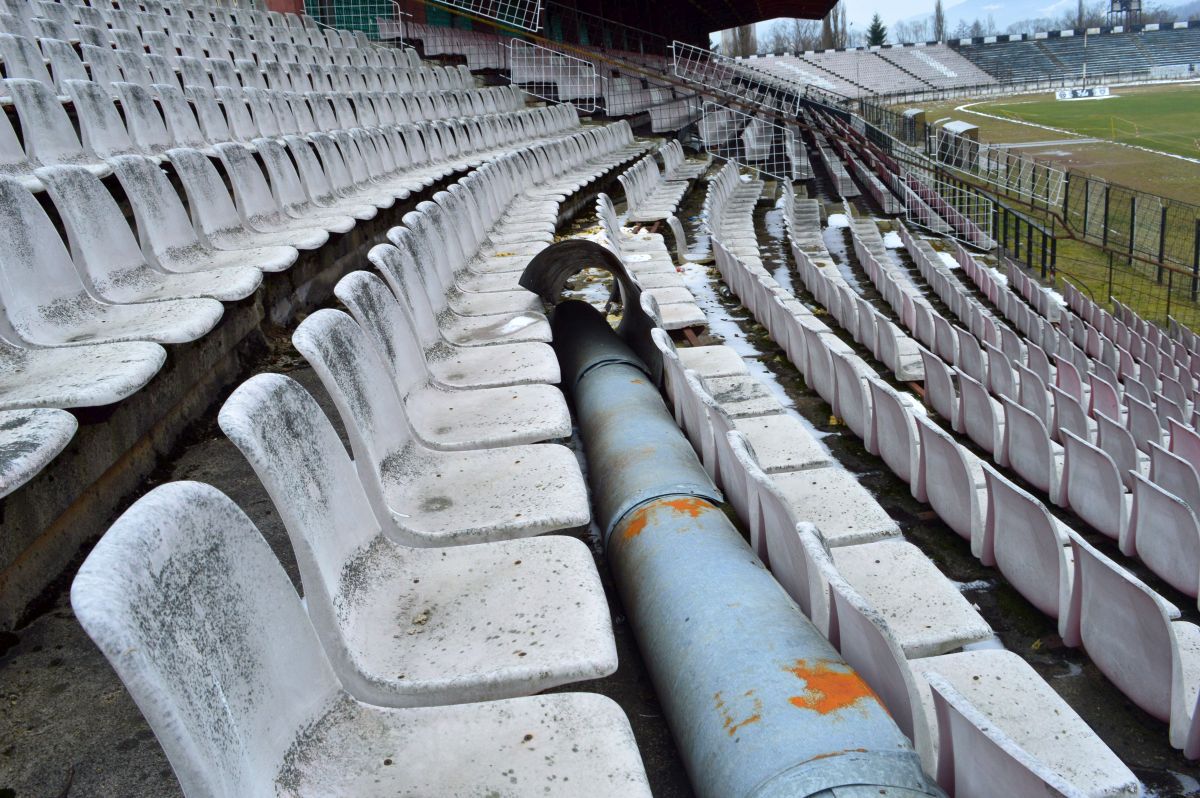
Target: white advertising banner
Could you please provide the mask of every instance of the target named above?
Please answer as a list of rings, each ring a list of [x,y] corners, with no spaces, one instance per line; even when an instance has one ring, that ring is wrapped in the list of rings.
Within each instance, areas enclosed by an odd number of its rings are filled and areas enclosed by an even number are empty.
[[[1059,100],[1078,100],[1106,98],[1110,96],[1110,91],[1108,86],[1096,86],[1094,87],[1062,89],[1056,91],[1056,98]]]

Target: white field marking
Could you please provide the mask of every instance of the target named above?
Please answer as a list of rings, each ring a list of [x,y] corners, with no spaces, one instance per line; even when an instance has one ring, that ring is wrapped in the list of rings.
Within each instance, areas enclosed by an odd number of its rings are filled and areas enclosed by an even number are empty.
[[[1011,123],[1018,124],[1075,137],[1074,144],[1087,143],[1094,143],[1090,141],[1082,142],[1078,140],[1089,138],[1081,134],[1065,129],[1004,117],[975,110],[971,110],[973,106],[996,101],[992,99],[963,104],[954,109],[959,112]],[[1200,165],[1200,158],[1185,156],[1122,142],[1107,140],[1098,140],[1101,142],[1187,162]]]

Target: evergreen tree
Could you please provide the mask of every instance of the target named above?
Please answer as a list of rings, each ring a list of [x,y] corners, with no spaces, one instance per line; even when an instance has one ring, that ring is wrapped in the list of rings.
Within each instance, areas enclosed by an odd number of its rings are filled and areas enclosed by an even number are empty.
[[[946,38],[946,22],[942,0],[936,0],[933,21],[933,39],[938,42],[944,42]]]
[[[882,22],[879,14],[875,13],[867,30],[867,46],[881,46],[885,44],[887,40],[887,28]]]

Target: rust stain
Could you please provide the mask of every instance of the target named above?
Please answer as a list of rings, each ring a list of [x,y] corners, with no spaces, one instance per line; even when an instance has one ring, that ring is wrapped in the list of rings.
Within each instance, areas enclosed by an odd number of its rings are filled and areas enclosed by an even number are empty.
[[[703,513],[715,510],[714,506],[704,499],[686,497],[684,498],[655,500],[633,512],[622,536],[623,540],[629,540],[639,535],[647,527],[649,514],[660,507],[666,507],[679,514],[686,514],[693,518],[699,517]]]
[[[634,512],[622,536],[624,540],[630,540],[638,536],[645,528],[648,522],[648,508],[643,507]]]
[[[842,663],[826,660],[817,660],[811,663],[806,660],[797,660],[795,665],[784,669],[805,682],[805,694],[789,698],[789,702],[798,708],[814,710],[824,715],[850,707],[864,699],[878,700],[872,690],[858,675]]]
[[[630,384],[636,384],[638,385],[645,384],[643,380],[639,379],[632,379]]]
[[[693,518],[697,517],[703,513],[716,509],[708,501],[696,498],[682,498],[663,501],[662,504],[681,514],[686,514]]]
[[[762,720],[762,701],[754,695],[754,689],[744,692],[743,697],[752,699],[751,714],[741,720],[735,720],[732,714],[727,708],[721,692],[714,693],[714,700],[715,706],[722,717],[723,727],[732,738],[741,728]]]

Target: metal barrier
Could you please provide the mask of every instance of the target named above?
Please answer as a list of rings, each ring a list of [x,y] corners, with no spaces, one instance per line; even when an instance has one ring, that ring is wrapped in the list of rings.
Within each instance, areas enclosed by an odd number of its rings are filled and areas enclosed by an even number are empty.
[[[595,64],[589,61],[562,53],[540,45],[514,38],[509,43],[509,65],[511,82],[521,87],[525,92],[541,99],[560,102],[572,102],[580,111],[593,112],[600,108],[597,101],[605,94]]]

